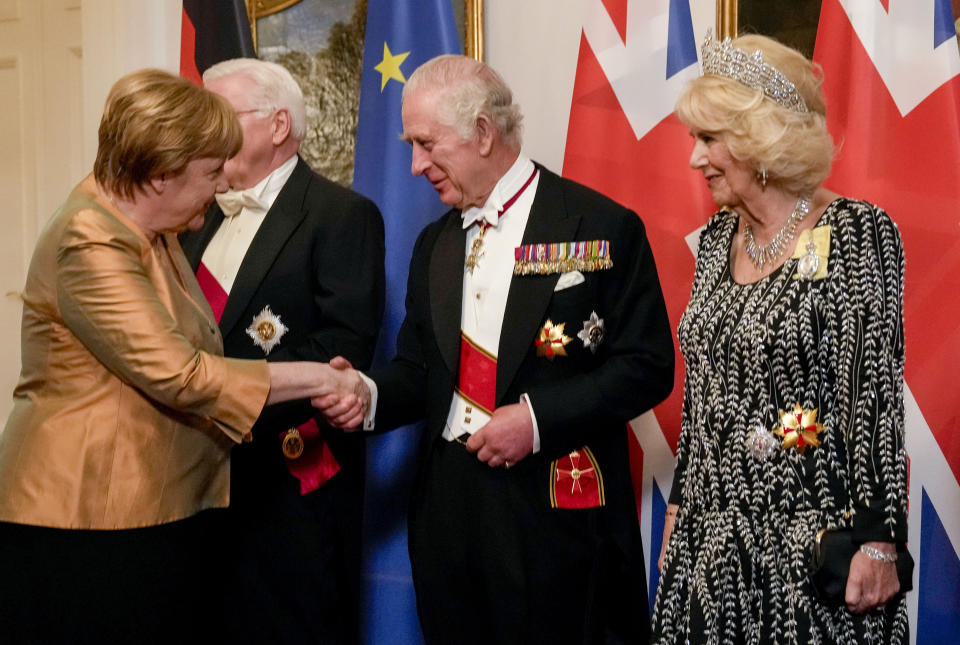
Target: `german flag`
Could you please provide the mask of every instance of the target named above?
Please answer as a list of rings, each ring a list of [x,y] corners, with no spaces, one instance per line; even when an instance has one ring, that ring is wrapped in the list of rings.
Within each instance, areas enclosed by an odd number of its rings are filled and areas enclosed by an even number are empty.
[[[241,57],[256,57],[248,18],[243,0],[183,0],[180,70],[180,75],[200,85],[203,72],[212,65],[223,60]]]

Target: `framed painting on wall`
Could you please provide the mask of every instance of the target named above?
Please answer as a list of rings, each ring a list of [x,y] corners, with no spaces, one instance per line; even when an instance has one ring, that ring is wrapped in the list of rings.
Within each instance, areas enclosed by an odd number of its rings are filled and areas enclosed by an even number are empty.
[[[299,153],[315,171],[346,186],[352,184],[357,120],[367,8],[367,0],[245,0],[255,47],[260,58],[281,64],[288,69],[303,89],[307,114],[307,134]],[[483,37],[482,24],[483,0],[450,0],[466,54],[482,59]]]

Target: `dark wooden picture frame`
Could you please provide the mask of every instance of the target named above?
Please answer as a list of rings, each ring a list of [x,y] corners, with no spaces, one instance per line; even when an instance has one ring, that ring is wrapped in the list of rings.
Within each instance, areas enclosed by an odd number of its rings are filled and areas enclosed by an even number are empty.
[[[716,32],[720,38],[735,37],[740,33],[759,33],[771,36],[782,42],[796,48],[812,59],[822,0],[717,0],[717,21]],[[954,18],[960,33],[960,0],[951,0]]]
[[[822,0],[717,0],[717,32],[720,37],[734,37],[741,33],[758,33],[770,36],[801,51],[808,57],[812,57]]]

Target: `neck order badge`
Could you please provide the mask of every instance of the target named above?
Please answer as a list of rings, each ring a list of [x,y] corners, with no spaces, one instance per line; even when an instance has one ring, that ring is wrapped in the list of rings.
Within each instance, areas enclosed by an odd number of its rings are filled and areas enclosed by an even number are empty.
[[[479,220],[473,223],[478,224],[480,230],[472,245],[471,250],[465,262],[465,267],[472,273],[482,255],[482,245],[484,236],[486,231],[492,224],[485,220]],[[538,172],[535,167],[533,172],[522,186],[503,206],[497,213],[498,220],[502,217],[524,192],[533,180]]]

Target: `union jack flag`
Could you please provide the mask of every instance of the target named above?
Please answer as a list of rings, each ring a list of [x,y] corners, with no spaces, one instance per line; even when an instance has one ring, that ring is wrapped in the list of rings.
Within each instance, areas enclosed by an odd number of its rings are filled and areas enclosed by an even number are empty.
[[[700,175],[686,170],[692,143],[686,127],[673,116],[674,103],[687,82],[699,74],[697,47],[688,0],[591,0],[585,13],[562,174],[594,188],[636,211],[643,220],[656,258],[671,325],[675,332],[688,299],[694,270],[692,244],[715,207]],[[664,512],[672,481],[682,399],[683,364],[677,348],[678,373],[672,395],[652,412],[630,422],[633,436],[631,460],[648,573],[651,611],[659,577],[656,562],[660,549]]]
[[[909,546],[918,563],[914,573],[914,592],[908,595],[913,643],[957,643],[960,627],[960,447],[958,402],[960,391],[953,370],[960,360],[960,304],[955,297],[960,291],[960,57],[950,0],[823,0],[814,59],[823,66],[828,110],[828,127],[841,147],[826,185],[835,191],[879,204],[895,219],[902,236],[907,264],[904,307],[906,351],[905,382],[906,444],[910,459]]]

